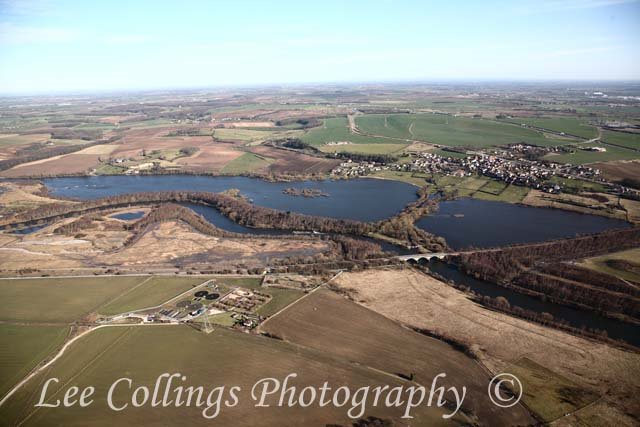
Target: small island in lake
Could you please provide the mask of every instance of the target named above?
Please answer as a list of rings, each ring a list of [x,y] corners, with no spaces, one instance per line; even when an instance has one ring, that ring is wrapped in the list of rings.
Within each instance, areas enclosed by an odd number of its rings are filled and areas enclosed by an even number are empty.
[[[318,189],[312,189],[306,188],[302,189],[290,187],[283,190],[283,194],[291,195],[296,197],[300,196],[309,198],[322,197],[329,197],[329,194],[322,191]]]

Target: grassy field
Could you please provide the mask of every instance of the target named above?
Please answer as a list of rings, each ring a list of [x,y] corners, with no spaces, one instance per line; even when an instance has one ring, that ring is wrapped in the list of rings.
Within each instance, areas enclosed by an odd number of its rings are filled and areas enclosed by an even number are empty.
[[[552,183],[558,184],[567,189],[577,192],[585,191],[604,192],[607,190],[602,184],[593,182],[576,179],[568,179],[555,176],[548,180]]]
[[[244,153],[243,155],[234,159],[228,163],[222,168],[221,172],[226,173],[234,173],[234,174],[246,172],[250,172],[255,171],[259,169],[266,168],[270,163],[267,159],[261,156],[256,155],[252,153]]]
[[[214,138],[219,140],[230,141],[250,142],[255,141],[264,140],[275,134],[271,131],[261,131],[244,129],[234,128],[222,128],[220,129],[215,129],[213,133]]]
[[[596,400],[599,395],[584,390],[584,388],[523,356],[505,371],[515,375],[523,384],[523,401],[533,410],[547,422],[557,419]]]
[[[583,120],[575,118],[565,117],[543,118],[524,118],[517,117],[504,120],[516,124],[524,124],[558,132],[563,132],[567,134],[578,136],[587,139],[591,139],[597,137],[597,131],[596,127],[590,125]]]
[[[522,142],[543,146],[550,145],[557,145],[568,142],[565,141],[547,138],[539,132],[513,125],[494,121],[438,114],[400,114],[396,115],[369,115],[359,116],[355,119],[359,129],[363,132],[374,135],[380,135],[405,139],[419,140],[436,144],[448,146],[462,146],[472,148],[476,148]]]
[[[582,164],[620,160],[627,160],[640,159],[640,151],[636,151],[631,149],[622,148],[610,145],[605,145],[601,143],[585,143],[583,144],[576,144],[576,147],[586,148],[589,147],[602,147],[606,148],[606,152],[601,152],[577,150],[573,153],[561,154],[549,154],[543,158],[547,160],[559,163]]]
[[[640,257],[640,248],[612,253],[606,255],[585,259],[580,262],[581,266],[618,277],[625,280],[630,280],[640,282],[640,274],[616,268],[612,266],[608,265],[608,261],[613,261],[617,260],[626,261],[634,263],[639,263]]]
[[[70,322],[78,319],[105,303],[128,291],[138,284],[147,279],[147,277],[90,277],[86,278],[46,278],[40,279],[0,280],[0,293],[3,303],[0,309],[0,320],[13,321]]]
[[[424,177],[420,176],[420,173],[409,172],[393,171],[389,170],[382,170],[384,171],[379,171],[372,174],[369,176],[400,181],[422,187],[428,184]]]
[[[342,152],[370,154],[396,154],[402,151],[408,145],[400,143],[398,144],[374,143],[376,144],[358,144],[336,145],[324,145],[320,147],[320,150],[327,153]]]
[[[476,175],[469,177],[441,176],[435,176],[436,187],[442,191],[452,191],[456,190],[458,195],[462,197],[471,196],[475,193],[482,187],[488,183],[490,179]]]
[[[6,392],[23,378],[38,364],[62,344],[68,333],[70,327],[64,326],[33,326],[2,324],[0,328],[0,370],[0,397],[4,396]]]
[[[350,142],[353,144],[389,144],[390,140],[385,138],[378,138],[355,134],[350,132],[347,118],[343,117],[324,119],[323,125],[309,130],[302,136],[302,140],[310,145],[319,146],[332,142]]]
[[[459,386],[463,384],[468,388],[464,408],[478,415],[480,419],[490,419],[495,425],[513,425],[527,418],[520,407],[509,411],[495,412],[485,393],[489,378],[475,361],[443,342],[404,328],[384,317],[350,301],[338,294],[325,290],[320,290],[302,300],[279,315],[263,324],[262,329],[287,341],[320,351],[330,355],[394,375],[413,375],[414,381],[420,384],[430,384],[435,375],[444,372],[447,376],[447,384]]]
[[[284,289],[269,287],[260,290],[263,292],[271,295],[272,299],[262,306],[257,309],[257,314],[262,316],[269,317],[300,298],[304,295],[304,292],[292,289]]]
[[[216,279],[216,283],[223,285],[230,288],[233,287],[242,287],[250,289],[257,289],[261,287],[262,279],[261,277],[220,277]]]
[[[147,307],[159,305],[175,296],[180,294],[199,284],[207,280],[203,278],[187,277],[153,277],[143,281],[108,302],[97,309],[98,313],[106,315],[113,315]]]
[[[92,425],[196,425],[283,426],[339,424],[351,424],[346,414],[348,407],[337,408],[332,405],[322,408],[315,405],[303,409],[299,406],[279,408],[277,404],[278,395],[270,397],[268,408],[255,408],[251,395],[252,385],[261,378],[270,377],[281,379],[293,372],[300,377],[289,384],[301,388],[308,385],[320,386],[326,380],[333,387],[348,385],[353,389],[368,385],[386,384],[392,387],[402,384],[400,379],[334,358],[321,352],[296,346],[277,340],[234,332],[219,328],[207,335],[186,326],[153,326],[149,327],[118,327],[104,328],[91,333],[77,342],[46,372],[36,377],[10,399],[0,414],[0,424],[55,425],[87,424],[88,419]],[[149,404],[136,409],[130,404],[132,392],[126,386],[117,388],[112,401],[119,405],[129,401],[129,408],[120,412],[109,410],[106,400],[107,392],[112,383],[123,376],[131,378],[134,386],[146,385],[152,389],[157,377],[164,372],[181,374],[187,377],[186,382],[173,384],[197,387],[203,385],[206,394],[215,387],[224,386],[227,400],[230,386],[239,386],[237,407],[222,407],[216,419],[208,420],[202,416],[203,407],[155,407]],[[60,378],[60,382],[49,387],[49,401],[61,397],[67,387],[74,385],[85,387],[90,385],[95,387],[95,400],[91,406],[84,408],[76,406],[62,410],[34,407],[43,381],[52,377]],[[445,425],[440,411],[423,406],[413,411],[415,425]],[[370,407],[366,414],[399,421],[401,409],[401,408]]]
[[[640,134],[632,134],[620,132],[611,131],[607,130],[603,130],[602,136],[602,140],[608,143],[625,147],[637,150],[640,150]]]

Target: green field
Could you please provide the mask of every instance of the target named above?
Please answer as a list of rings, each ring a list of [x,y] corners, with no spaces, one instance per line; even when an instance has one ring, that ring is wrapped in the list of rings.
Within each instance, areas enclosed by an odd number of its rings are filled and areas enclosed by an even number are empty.
[[[219,277],[215,280],[217,284],[221,284],[228,287],[243,287],[249,289],[256,289],[261,287],[262,277]]]
[[[187,277],[154,277],[148,278],[137,285],[124,292],[97,309],[97,312],[104,315],[113,315],[144,308],[159,305],[203,282],[207,280],[203,278]]]
[[[347,118],[343,117],[324,119],[323,125],[309,130],[300,138],[306,143],[316,146],[324,145],[330,142],[343,142],[347,141],[353,144],[389,144],[390,140],[386,138],[377,138],[351,133],[349,127]]]
[[[484,200],[508,202],[509,203],[520,203],[528,193],[530,189],[520,186],[510,185],[503,182],[493,180],[487,177],[474,175],[469,177],[443,176],[434,176],[437,189],[446,192],[456,192],[457,197],[471,197]]]
[[[597,137],[597,131],[596,127],[590,125],[584,120],[567,117],[541,118],[525,118],[515,117],[515,118],[503,120],[517,125],[524,124],[550,130],[557,132],[563,132],[567,134],[581,137],[587,139],[591,139]]]
[[[0,380],[0,398],[23,378],[37,365],[63,343],[69,331],[69,326],[33,326],[2,324],[0,328]]]
[[[386,170],[381,171],[377,171],[369,176],[385,179],[395,180],[404,182],[415,185],[419,187],[422,187],[428,184],[424,177],[422,177],[419,173],[398,171]]]
[[[304,295],[304,292],[299,290],[268,287],[261,289],[261,291],[270,295],[273,298],[265,304],[258,308],[256,312],[261,316],[268,317],[274,314],[300,298]]]
[[[507,185],[503,190],[498,193],[493,193],[485,192],[483,187],[478,191],[472,194],[472,197],[479,199],[494,201],[499,201],[511,203],[519,203],[525,198],[529,191],[530,190],[526,187],[511,185]]]
[[[557,419],[596,400],[598,396],[587,391],[582,387],[544,367],[539,365],[524,356],[506,370],[516,376],[523,384],[523,402],[547,422]]]
[[[596,192],[606,192],[606,187],[601,184],[583,180],[562,178],[555,176],[548,180],[548,182],[561,185],[564,188],[573,192],[591,191]]]
[[[11,321],[25,321],[60,322],[67,323],[72,322],[93,311],[102,305],[129,290],[148,278],[146,277],[108,277],[62,278],[22,279],[16,280],[4,279],[0,280],[0,293],[3,303],[0,309],[0,320]]]
[[[620,132],[611,131],[607,130],[603,130],[602,137],[601,139],[605,142],[619,146],[630,148],[636,150],[640,150],[640,134],[632,134]]]
[[[558,163],[581,164],[621,160],[631,160],[640,158],[640,151],[618,147],[601,143],[584,143],[574,145],[577,147],[602,147],[606,148],[606,152],[602,152],[586,151],[578,149],[573,153],[561,154],[550,154],[545,156],[544,159]]]
[[[342,152],[369,154],[397,154],[403,150],[408,145],[400,143],[398,144],[377,143],[373,144],[358,144],[336,145],[324,145],[320,147],[320,150],[327,153]]]
[[[270,162],[263,157],[247,152],[231,161],[222,168],[221,172],[226,173],[235,174],[255,171],[269,166]]]
[[[334,388],[347,384],[354,390],[361,386],[385,384],[394,387],[403,383],[399,378],[352,364],[312,349],[307,349],[281,341],[217,328],[207,335],[187,326],[151,326],[147,327],[111,327],[99,329],[80,339],[46,372],[35,377],[7,401],[0,414],[0,425],[13,425],[22,421],[26,425],[157,425],[232,425],[255,426],[321,425],[332,424],[351,425],[346,413],[348,408],[329,405],[323,408],[315,405],[305,408],[299,406],[277,407],[278,396],[271,396],[269,408],[256,408],[251,396],[251,387],[260,379],[267,377],[282,379],[290,373],[297,373],[299,377],[289,383],[300,388],[310,385],[320,386],[325,380]],[[164,373],[181,373],[187,380],[174,382],[175,386],[203,386],[206,393],[218,386],[224,386],[227,394],[230,387],[239,386],[237,407],[222,407],[216,419],[205,419],[202,415],[203,407],[185,406],[153,407],[149,404],[138,408],[131,406],[132,391],[125,386],[117,388],[112,401],[119,406],[129,401],[129,407],[119,413],[108,408],[106,398],[109,387],[120,377],[132,378],[134,388],[144,384],[152,390],[157,377]],[[95,386],[94,402],[86,408],[76,406],[63,409],[34,407],[44,381],[53,376],[61,381],[50,385],[48,402],[61,398],[70,385],[82,387]],[[442,412],[423,405],[412,412],[416,425],[443,425]],[[377,407],[370,406],[366,414],[399,420],[402,408],[386,408],[381,405]]]
[[[588,268],[626,280],[640,282],[640,275],[630,271],[623,270],[607,265],[608,261],[620,260],[638,264],[640,259],[640,248],[607,254],[602,256],[584,259],[580,262],[581,266]]]
[[[357,126],[364,133],[375,135],[381,135],[396,138],[418,140],[441,145],[477,148],[522,142],[544,146],[565,144],[570,141],[548,138],[540,132],[514,125],[495,121],[439,114],[398,114],[394,115],[366,115],[356,117]]]

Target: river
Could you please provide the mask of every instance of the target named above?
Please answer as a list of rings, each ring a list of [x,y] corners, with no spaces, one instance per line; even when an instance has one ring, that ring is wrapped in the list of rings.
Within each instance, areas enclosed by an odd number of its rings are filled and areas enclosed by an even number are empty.
[[[478,294],[493,297],[501,296],[507,299],[512,306],[516,306],[540,313],[547,312],[555,318],[564,320],[570,325],[576,328],[583,328],[605,330],[610,338],[621,339],[635,346],[640,348],[640,326],[619,321],[601,316],[593,312],[564,306],[543,301],[537,298],[516,292],[512,290],[481,280],[476,279],[460,271],[457,267],[438,260],[431,260],[427,265],[430,270],[449,280],[461,285],[467,286]]]

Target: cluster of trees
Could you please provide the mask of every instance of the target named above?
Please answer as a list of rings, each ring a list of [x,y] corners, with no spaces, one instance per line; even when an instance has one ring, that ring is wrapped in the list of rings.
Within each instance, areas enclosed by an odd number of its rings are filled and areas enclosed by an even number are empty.
[[[640,320],[640,299],[629,294],[610,291],[592,286],[589,281],[577,282],[535,271],[524,271],[513,280],[513,284],[517,287],[521,287],[544,296],[552,301],[572,306],[582,307],[594,310],[604,315],[613,314],[628,316]]]
[[[332,240],[337,244],[341,255],[344,259],[353,260],[361,260],[374,257],[379,257],[384,254],[380,245],[369,241],[341,236],[332,236]]]
[[[306,129],[319,126],[321,125],[321,121],[316,118],[300,118],[298,119],[292,118],[288,119],[282,119],[275,122],[276,126],[283,126],[294,125],[292,124],[298,125],[300,129]]]
[[[285,138],[287,139],[273,140],[274,145],[291,149],[303,151],[309,154],[317,155],[321,155],[324,157],[335,159],[335,158],[347,160],[351,160],[355,162],[370,162],[383,164],[397,162],[397,157],[391,155],[343,152],[327,153],[323,153],[315,147],[306,143],[298,138]]]
[[[407,242],[412,245],[424,247],[433,252],[444,252],[448,247],[444,239],[429,233],[414,226],[415,221],[424,216],[437,210],[438,205],[438,201],[429,199],[429,191],[427,187],[423,187],[418,192],[419,199],[406,206],[398,215],[382,221],[376,224],[377,232],[401,241]]]
[[[336,153],[327,154],[327,157],[343,159],[347,160],[351,160],[355,162],[370,162],[382,164],[392,163],[398,160],[396,156],[381,154],[354,153],[348,152],[334,152]]]
[[[58,234],[71,235],[75,235],[81,231],[97,227],[97,224],[95,222],[98,217],[94,214],[86,215],[66,224],[64,224],[54,229],[54,233]]]
[[[479,278],[526,293],[550,299],[557,303],[592,309],[611,316],[622,315],[640,319],[640,301],[637,288],[613,277],[574,266],[557,265],[561,261],[599,255],[640,246],[640,227],[621,230],[614,230],[597,234],[539,244],[517,246],[496,250],[463,254],[453,259],[465,272]]]
[[[51,139],[79,139],[87,141],[90,141],[98,139],[102,137],[102,131],[97,129],[78,129],[63,128],[59,129],[53,129],[51,135]]]
[[[640,297],[640,283],[636,283],[632,281],[623,280],[617,277],[590,269],[584,268],[574,264],[558,263],[545,264],[540,267],[541,272],[568,280],[585,283],[608,291],[626,293],[636,297]]]

